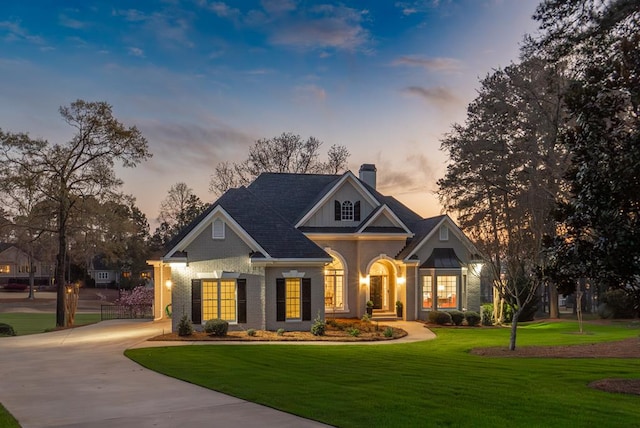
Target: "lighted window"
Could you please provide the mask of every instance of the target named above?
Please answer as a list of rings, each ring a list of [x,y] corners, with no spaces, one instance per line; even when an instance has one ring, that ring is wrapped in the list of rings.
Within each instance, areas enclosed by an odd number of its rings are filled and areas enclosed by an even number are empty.
[[[433,294],[433,279],[431,275],[427,276],[422,276],[422,309],[432,309],[433,307],[432,292]]]
[[[345,201],[342,203],[341,210],[341,220],[344,221],[353,221],[354,219],[354,210],[353,203],[350,201]]]
[[[446,226],[442,226],[439,231],[439,240],[442,241],[448,241],[449,239],[449,230]]]
[[[4,265],[0,265],[0,273],[5,274],[7,274],[11,272],[11,270],[10,265],[6,265],[6,264]]]
[[[151,277],[151,273],[149,272],[141,272],[140,275],[141,278],[144,279],[150,279]]]
[[[224,239],[225,237],[225,224],[221,219],[217,219],[213,221],[212,231],[212,235],[213,239]]]
[[[333,256],[333,262],[325,268],[325,306],[326,310],[343,310],[345,306],[344,304],[345,286],[345,279],[343,266],[340,260]]]
[[[285,278],[285,286],[286,318],[288,320],[297,320],[301,319],[301,283],[300,278]]]
[[[437,294],[438,308],[457,308],[457,276],[439,276],[436,278],[437,288]]]
[[[109,279],[109,273],[107,272],[98,272],[97,277],[101,280],[105,280]]]
[[[29,265],[27,264],[25,265],[20,265],[18,269],[18,272],[21,273],[30,273],[31,270]],[[33,269],[34,274],[36,271],[36,267],[34,264]]]
[[[236,322],[237,318],[237,303],[236,281],[228,279],[216,279],[212,280],[202,280],[202,319],[207,320],[219,318],[231,322]]]

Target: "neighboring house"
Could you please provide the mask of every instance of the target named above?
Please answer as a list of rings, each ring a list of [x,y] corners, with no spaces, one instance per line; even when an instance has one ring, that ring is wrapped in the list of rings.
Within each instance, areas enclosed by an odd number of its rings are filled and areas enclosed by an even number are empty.
[[[154,266],[156,282],[155,311],[157,319],[163,317],[170,303],[173,311],[173,330],[185,314],[197,326],[215,317],[229,320],[231,329],[308,330],[316,317],[362,317],[366,312],[367,301],[373,301],[374,318],[395,317],[395,301],[403,302],[402,318],[408,320],[425,319],[432,310],[480,310],[480,281],[475,247],[447,215],[424,219],[392,197],[382,195],[376,189],[376,167],[364,164],[358,178],[351,172],[339,175],[264,173],[248,186],[229,190],[171,241],[162,259],[148,261]]]
[[[120,281],[120,271],[112,266],[103,256],[95,256],[91,261],[88,270],[88,274],[95,282],[95,287],[106,287],[110,285],[118,284]]]
[[[54,266],[49,263],[45,263],[39,260],[34,259],[32,264],[30,264],[28,253],[24,251],[15,244],[9,243],[0,243],[0,285],[5,285],[9,283],[15,283],[28,284],[31,269],[34,270],[35,285],[49,285],[52,281],[54,273]]]

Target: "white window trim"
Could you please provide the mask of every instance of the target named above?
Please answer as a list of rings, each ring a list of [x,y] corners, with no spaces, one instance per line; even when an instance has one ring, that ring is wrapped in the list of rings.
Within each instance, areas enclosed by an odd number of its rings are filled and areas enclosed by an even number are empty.
[[[333,257],[337,258],[341,263],[343,267],[343,309],[334,309],[333,307],[329,307],[325,306],[325,313],[337,314],[350,312],[348,294],[349,296],[348,277],[348,266],[344,258],[341,254],[333,250],[329,247],[325,247],[324,249],[327,253]],[[326,310],[329,309],[329,311]]]
[[[439,230],[439,240],[442,241],[448,241],[449,239],[449,230],[447,226],[443,225],[442,225]]]
[[[302,303],[302,283],[301,278],[305,275],[302,272],[302,276],[284,276],[285,273],[283,273],[285,280],[285,323],[289,322],[298,323],[302,322],[302,310],[303,312]],[[287,318],[287,312],[286,308],[287,304],[287,295],[288,295],[287,291],[286,280],[287,278],[292,279],[298,279],[298,283],[299,305],[299,310],[300,316],[297,318]],[[290,272],[298,273],[296,270]]]
[[[214,219],[212,223],[212,239],[217,240],[224,240],[226,235],[226,229],[225,224],[223,220],[218,218],[219,219]],[[216,230],[216,224],[220,224],[220,230]]]
[[[354,221],[354,203],[348,200],[345,201],[341,203],[341,221]],[[345,215],[345,209],[348,209],[350,213],[350,217],[349,215]]]

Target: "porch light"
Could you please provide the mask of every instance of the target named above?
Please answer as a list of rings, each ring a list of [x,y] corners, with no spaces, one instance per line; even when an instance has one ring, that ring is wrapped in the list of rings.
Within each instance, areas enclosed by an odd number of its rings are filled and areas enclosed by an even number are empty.
[[[368,274],[366,277],[361,276],[360,279],[360,284],[364,286],[368,286],[370,283],[370,278]]]
[[[400,285],[404,285],[406,282],[406,278],[404,277],[397,277],[397,284]]]
[[[172,281],[170,280],[166,280],[165,285],[168,290],[171,290],[172,286]]]

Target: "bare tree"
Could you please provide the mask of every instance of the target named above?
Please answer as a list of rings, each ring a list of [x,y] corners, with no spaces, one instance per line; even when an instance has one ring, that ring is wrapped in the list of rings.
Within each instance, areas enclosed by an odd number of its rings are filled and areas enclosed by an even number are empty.
[[[199,215],[207,208],[207,204],[203,203],[195,194],[192,189],[184,183],[180,182],[175,184],[170,188],[166,197],[161,203],[158,219],[160,226],[156,230],[154,235],[157,247],[167,243],[170,239]]]
[[[56,325],[65,326],[65,264],[68,249],[67,236],[69,224],[76,212],[76,202],[82,198],[94,197],[99,200],[123,184],[114,174],[114,163],[119,160],[125,167],[132,167],[151,156],[146,140],[136,127],[126,127],[113,116],[111,106],[105,102],[89,102],[78,100],[69,105],[61,107],[59,111],[64,121],[74,129],[74,134],[69,142],[61,144],[51,144],[44,140],[30,138],[25,133],[7,133],[0,131],[0,179],[14,179],[18,171],[38,183],[37,188],[42,200],[47,201],[51,210],[50,215],[54,222],[58,244],[56,268],[57,299],[56,314]]]
[[[558,133],[563,120],[562,97],[563,78],[557,69],[535,58],[528,58],[522,62],[494,72],[484,79],[478,97],[469,105],[467,120],[464,125],[455,125],[451,133],[442,140],[442,148],[450,155],[445,177],[439,180],[439,195],[447,209],[457,211],[460,224],[471,236],[488,259],[493,275],[493,284],[497,298],[515,307],[510,348],[515,349],[517,321],[525,307],[534,301],[540,281],[532,272],[544,264],[543,236],[555,234],[555,225],[550,216],[556,200],[563,191],[563,177],[568,164],[567,154],[558,145]],[[496,314],[499,322],[502,311],[498,310]],[[497,310],[502,302],[494,301]]]
[[[217,165],[211,177],[209,191],[219,195],[231,188],[247,185],[260,174],[264,172],[297,173],[323,173],[336,174],[346,170],[349,153],[345,146],[333,145],[328,152],[328,161],[323,163],[320,159],[320,149],[322,142],[311,136],[305,141],[298,135],[291,133],[284,133],[279,136],[268,139],[259,139],[250,147],[247,159],[239,163],[222,162]]]

